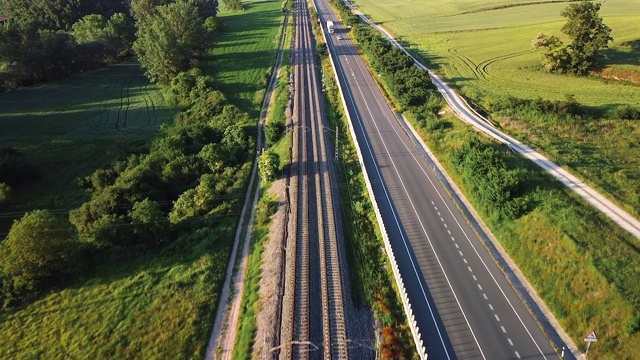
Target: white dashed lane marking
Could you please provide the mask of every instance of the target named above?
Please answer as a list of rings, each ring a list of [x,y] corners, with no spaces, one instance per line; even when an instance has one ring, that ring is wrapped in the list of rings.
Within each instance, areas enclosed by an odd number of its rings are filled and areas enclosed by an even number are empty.
[[[434,201],[431,201],[440,219],[443,223],[444,227],[447,228],[447,233],[451,236],[451,232],[449,229],[437,207],[435,205]],[[450,237],[459,253],[463,258],[464,263],[468,265],[468,263],[461,250],[459,250],[459,245],[455,242],[455,238],[452,236]],[[488,306],[491,311],[495,311],[493,305],[489,302]],[[505,335],[507,332],[504,326],[501,325],[500,328]],[[511,338],[507,338],[508,343],[509,341],[510,346],[514,346],[513,342]],[[497,321],[500,322],[500,319],[497,314],[494,313],[494,316]],[[521,358],[520,354],[515,350],[515,354],[518,359]],[[476,284],[481,292],[484,288],[479,284]],[[485,300],[488,300],[486,293],[481,293]],[[472,274],[473,280],[477,282],[478,280],[476,276]],[[472,268],[468,266],[468,269],[471,274],[473,272]]]

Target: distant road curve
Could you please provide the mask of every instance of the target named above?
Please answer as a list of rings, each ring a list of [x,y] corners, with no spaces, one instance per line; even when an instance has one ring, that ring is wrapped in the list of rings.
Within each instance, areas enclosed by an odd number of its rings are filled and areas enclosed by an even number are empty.
[[[382,27],[371,21],[351,4],[345,0],[344,3],[366,22],[382,33],[394,46],[399,48],[412,57],[416,65],[420,68],[428,71],[433,83],[459,118],[479,130],[510,147],[514,151],[531,160],[606,215],[612,220],[640,240],[640,221],[567,171],[528,146],[496,129],[488,120],[484,118],[469,106],[465,100],[460,96],[438,76],[421,63],[407,51],[401,45],[393,36]]]

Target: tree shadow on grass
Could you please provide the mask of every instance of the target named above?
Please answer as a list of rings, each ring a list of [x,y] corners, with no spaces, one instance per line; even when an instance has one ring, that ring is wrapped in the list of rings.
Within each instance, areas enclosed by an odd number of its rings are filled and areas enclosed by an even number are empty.
[[[637,40],[633,40],[621,43],[618,47],[605,49],[602,52],[606,58],[605,65],[633,65],[640,66],[640,39],[635,39]]]

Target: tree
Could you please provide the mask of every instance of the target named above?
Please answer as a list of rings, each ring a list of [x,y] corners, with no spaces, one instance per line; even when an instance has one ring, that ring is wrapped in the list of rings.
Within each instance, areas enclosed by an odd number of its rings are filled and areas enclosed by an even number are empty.
[[[92,14],[84,17],[77,22],[72,27],[72,33],[78,43],[95,42],[93,41],[102,42],[106,42],[107,33],[105,29],[107,24],[107,21],[104,16],[97,14]]]
[[[261,154],[258,158],[258,163],[260,175],[263,179],[267,181],[271,181],[276,178],[279,165],[279,157],[274,151],[269,150]]]
[[[201,18],[205,19],[211,17],[216,17],[218,10],[218,0],[188,0],[193,3],[198,8]],[[240,0],[235,0],[238,1]]]
[[[585,0],[580,2],[571,4],[560,14],[564,17],[568,19],[561,30],[572,39],[572,43],[567,47],[571,58],[571,63],[570,67],[573,72],[580,74],[584,74],[597,63],[597,51],[603,48],[608,48],[608,43],[614,39],[611,36],[611,29],[603,23],[603,19],[598,14],[602,3]]]
[[[0,203],[4,202],[10,199],[11,198],[12,190],[10,186],[3,182],[0,182]]]
[[[134,43],[133,48],[147,76],[151,81],[166,84],[181,71],[188,70],[193,60],[197,58],[204,46],[204,36],[205,32],[202,19],[199,14],[198,10],[192,2],[180,2],[156,7],[157,15],[145,18],[138,21],[137,39]]]
[[[127,214],[131,220],[134,234],[139,242],[145,244],[159,244],[164,242],[168,239],[167,235],[169,230],[169,222],[158,203],[146,198],[145,200],[135,203],[131,211]]]
[[[242,10],[245,8],[240,0],[222,0],[223,3],[226,9],[229,10],[235,11]]]
[[[35,290],[43,280],[61,274],[70,273],[72,265],[78,250],[78,244],[68,224],[60,220],[46,210],[37,210],[26,214],[22,219],[14,222],[5,241],[0,246],[0,272],[3,278],[4,286],[9,287],[10,294],[19,295]]]
[[[107,18],[117,12],[125,12],[129,9],[128,0],[0,0],[0,4],[4,14],[23,22],[37,24],[37,29],[60,30],[67,30],[82,17],[91,14],[100,14]]]
[[[566,47],[559,38],[540,33],[532,40],[532,46],[536,49],[542,47],[548,49],[542,55],[543,63],[550,72],[564,73],[568,72],[583,75],[598,65],[598,51],[608,47],[608,43],[613,40],[611,36],[611,29],[603,23],[603,19],[598,15],[601,5],[600,3],[584,0],[580,2],[571,4],[560,14],[568,20],[561,30],[573,41]]]
[[[114,13],[107,22],[105,30],[107,35],[109,44],[113,46],[118,56],[128,56],[131,52],[133,43],[135,39],[135,25],[130,17],[123,13]]]

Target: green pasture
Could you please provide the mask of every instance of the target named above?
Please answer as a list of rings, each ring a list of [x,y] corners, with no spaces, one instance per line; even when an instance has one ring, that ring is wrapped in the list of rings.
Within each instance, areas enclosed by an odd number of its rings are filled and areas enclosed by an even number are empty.
[[[281,15],[281,1],[256,1],[244,1],[245,11],[231,12],[222,12],[220,17],[224,24],[224,30],[215,38],[216,44],[209,52],[212,61],[204,66],[206,72],[214,75],[222,92],[228,97],[230,101],[243,110],[258,116],[262,100],[276,53]]]

